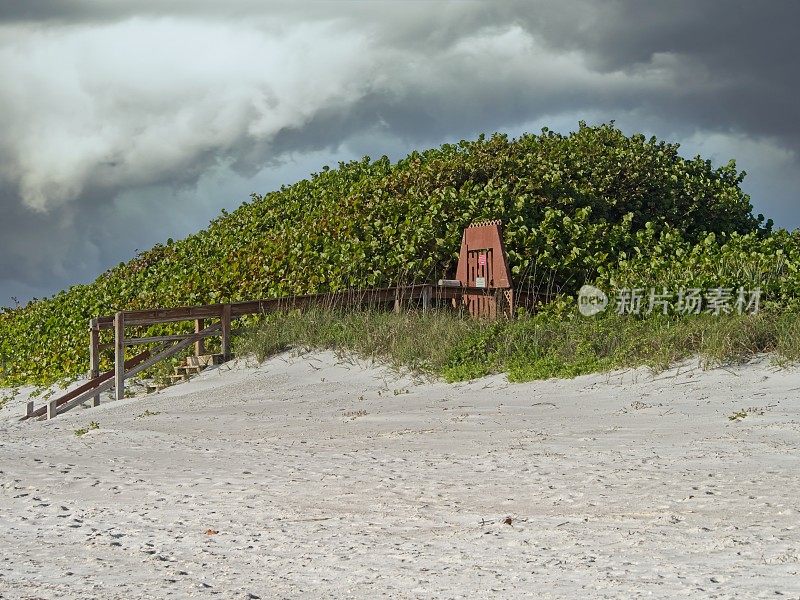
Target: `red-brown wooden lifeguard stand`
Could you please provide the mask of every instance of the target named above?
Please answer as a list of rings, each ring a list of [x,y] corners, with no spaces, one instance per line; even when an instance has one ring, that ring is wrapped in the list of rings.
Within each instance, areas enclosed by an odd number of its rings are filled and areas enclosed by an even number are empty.
[[[462,241],[456,275],[459,285],[464,288],[463,302],[472,316],[495,318],[499,313],[513,316],[514,299],[510,273],[502,237],[502,225],[500,220],[493,220],[474,223],[466,228],[462,235]]]

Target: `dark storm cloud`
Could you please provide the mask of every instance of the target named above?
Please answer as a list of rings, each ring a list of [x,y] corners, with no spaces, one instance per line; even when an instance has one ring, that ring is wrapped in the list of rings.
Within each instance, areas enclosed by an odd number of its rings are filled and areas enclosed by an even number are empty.
[[[664,57],[673,57],[674,68],[682,79],[682,87],[662,102],[657,98],[652,99],[659,109],[696,125],[744,130],[757,135],[772,135],[797,149],[800,129],[795,100],[798,90],[798,69],[792,57],[798,52],[796,28],[800,14],[800,6],[797,2],[780,1],[765,3],[734,0],[718,2],[675,1],[671,2],[611,2],[589,11],[585,3],[573,2],[559,12],[560,20],[556,28],[534,18],[527,21],[554,48],[581,52],[593,67],[604,72],[630,71]],[[556,17],[555,11],[548,11],[548,17]]]
[[[30,1],[0,3],[0,75],[0,197],[5,217],[0,225],[4,251],[0,261],[0,305],[18,290],[54,291],[76,280],[89,280],[98,271],[157,241],[202,227],[219,208],[235,205],[245,197],[212,200],[208,192],[245,187],[280,184],[274,177],[295,173],[286,165],[349,158],[352,152],[400,154],[406,150],[494,130],[518,131],[529,124],[615,118],[623,127],[686,141],[689,149],[709,153],[720,163],[743,154],[756,182],[770,181],[767,200],[756,199],[759,210],[775,211],[781,225],[800,225],[800,210],[793,205],[800,132],[797,122],[794,28],[800,12],[794,3],[704,2],[348,2]],[[212,186],[212,172],[224,177]]]

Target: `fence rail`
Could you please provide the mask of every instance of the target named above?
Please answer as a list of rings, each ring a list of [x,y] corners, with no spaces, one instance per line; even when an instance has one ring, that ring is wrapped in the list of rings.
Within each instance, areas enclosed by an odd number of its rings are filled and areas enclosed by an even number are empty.
[[[466,297],[483,296],[494,299],[498,306],[503,305],[505,314],[512,314],[515,304],[528,305],[534,297],[524,292],[513,293],[510,288],[486,288],[443,285],[421,284],[415,285],[303,295],[230,303],[170,308],[120,311],[113,315],[97,317],[89,320],[89,381],[75,389],[57,398],[48,400],[46,405],[35,410],[32,402],[28,403],[25,418],[52,418],[90,400],[95,407],[99,405],[101,393],[113,389],[116,400],[124,398],[125,380],[195,344],[195,354],[203,355],[205,338],[220,337],[222,358],[227,361],[231,356],[232,320],[250,315],[267,314],[288,310],[316,307],[341,307],[348,308],[392,304],[395,311],[400,311],[405,304],[418,303],[424,311],[438,303],[447,302],[463,302]],[[195,333],[139,337],[126,337],[125,328],[179,322],[195,321]],[[114,370],[99,373],[100,350],[114,348]],[[157,349],[145,351],[125,361],[125,347],[152,343],[161,344]],[[114,330],[114,344],[100,344],[100,333],[104,330]],[[207,320],[219,320],[216,324],[206,325]]]
[[[314,306],[345,306],[349,307],[397,301],[404,302],[417,300],[424,301],[426,297],[431,300],[459,299],[465,294],[481,294],[492,295],[495,291],[484,288],[452,287],[442,287],[429,284],[420,284],[407,286],[303,295],[221,304],[124,311],[125,325],[149,325],[220,317],[223,307],[230,306],[231,319],[254,314],[266,314],[277,311]],[[97,317],[94,321],[100,330],[113,329],[115,315]]]

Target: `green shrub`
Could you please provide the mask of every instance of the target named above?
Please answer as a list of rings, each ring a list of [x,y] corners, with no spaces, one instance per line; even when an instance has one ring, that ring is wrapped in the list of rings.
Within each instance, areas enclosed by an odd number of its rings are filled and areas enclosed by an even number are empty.
[[[674,291],[681,287],[708,289],[719,287],[736,289],[742,287],[748,290],[761,288],[764,306],[780,309],[798,306],[800,296],[800,231],[790,232],[779,230],[768,235],[763,232],[720,234],[708,234],[698,242],[688,239],[684,234],[670,227],[658,230],[650,225],[636,233],[636,243],[631,254],[622,257],[618,263],[606,265],[600,269],[600,285],[610,288],[652,287]]]

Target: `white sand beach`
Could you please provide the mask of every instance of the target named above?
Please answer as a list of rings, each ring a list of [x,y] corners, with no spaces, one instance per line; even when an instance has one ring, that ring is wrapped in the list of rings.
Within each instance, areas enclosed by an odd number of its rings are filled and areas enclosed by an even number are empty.
[[[48,422],[19,422],[25,398],[10,402],[0,411],[0,598],[88,599],[183,598],[717,598],[800,597],[800,371],[772,368],[766,359],[740,368],[703,371],[691,363],[654,376],[644,370],[520,384],[495,376],[460,385],[418,380],[375,366],[317,353],[298,357],[283,355],[258,366],[232,362],[157,394],[73,411]],[[76,437],[93,420],[100,428]],[[728,417],[741,410],[747,415],[735,421]]]

